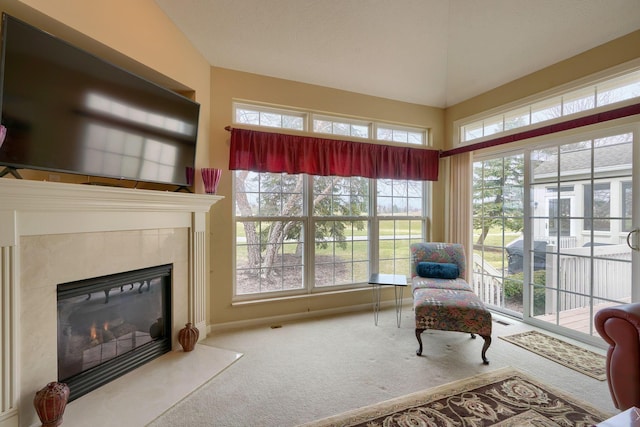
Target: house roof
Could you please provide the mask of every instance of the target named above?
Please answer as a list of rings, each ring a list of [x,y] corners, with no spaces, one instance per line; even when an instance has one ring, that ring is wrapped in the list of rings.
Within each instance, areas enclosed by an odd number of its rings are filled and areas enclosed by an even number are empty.
[[[600,170],[612,171],[630,169],[632,165],[632,142],[627,142],[595,149],[594,169],[596,173]],[[588,173],[591,169],[592,153],[592,149],[587,148],[578,150],[563,152],[560,155],[560,170],[564,176],[572,174]],[[534,168],[534,177],[539,177],[553,175],[557,174],[557,155],[554,155],[542,162]]]

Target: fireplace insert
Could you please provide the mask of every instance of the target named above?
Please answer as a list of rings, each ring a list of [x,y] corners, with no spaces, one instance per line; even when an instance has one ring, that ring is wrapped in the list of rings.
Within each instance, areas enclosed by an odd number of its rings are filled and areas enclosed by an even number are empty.
[[[57,303],[58,381],[67,383],[70,389],[70,401],[75,399],[109,382],[171,350],[171,289],[172,265],[170,264],[61,284],[57,288]]]

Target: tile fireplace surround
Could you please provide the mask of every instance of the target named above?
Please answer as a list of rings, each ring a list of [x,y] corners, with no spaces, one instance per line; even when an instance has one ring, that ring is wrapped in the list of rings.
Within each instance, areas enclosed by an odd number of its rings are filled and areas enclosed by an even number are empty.
[[[180,348],[176,341],[177,332],[190,320],[201,330],[206,330],[206,281],[207,273],[206,216],[212,205],[222,198],[218,196],[10,179],[0,177],[0,353],[0,427],[39,425],[32,402],[35,392],[57,377],[56,284],[173,262],[172,297],[172,348]]]

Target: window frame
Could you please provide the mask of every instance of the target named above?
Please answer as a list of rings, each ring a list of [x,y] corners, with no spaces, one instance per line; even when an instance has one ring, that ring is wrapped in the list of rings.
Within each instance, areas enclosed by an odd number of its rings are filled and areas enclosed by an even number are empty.
[[[271,114],[286,115],[292,117],[296,117],[301,118],[304,130],[308,127],[309,113],[305,111],[291,108],[282,108],[260,104],[256,104],[238,101],[232,101],[233,123],[242,123],[237,120],[237,110],[241,108],[253,110],[259,114]],[[258,124],[250,124],[248,125],[253,126],[271,129],[275,129],[296,130],[290,127],[284,127],[270,126]]]
[[[377,141],[382,141],[411,146],[421,145],[422,146],[429,146],[429,133],[427,129],[409,126],[398,125],[379,122],[373,123],[372,137]],[[419,145],[408,141],[410,135],[407,135],[407,142],[399,141],[393,137],[395,132],[411,134],[421,134],[421,141]],[[391,131],[392,135],[392,139],[379,139],[378,134],[381,129]]]
[[[367,179],[369,191],[367,203],[369,212],[365,215],[353,216],[346,215],[333,216],[315,215],[313,204],[313,188],[316,177],[304,174],[303,179],[303,216],[269,217],[258,215],[247,217],[239,215],[235,207],[233,211],[234,242],[233,249],[233,290],[232,301],[266,300],[290,296],[296,296],[368,287],[368,277],[371,272],[378,271],[380,255],[380,243],[378,239],[381,221],[419,221],[419,237],[410,234],[410,240],[423,241],[428,234],[429,199],[431,183],[424,181],[420,182],[422,198],[420,202],[421,216],[411,215],[407,212],[403,215],[379,215],[377,211],[377,191],[378,179]],[[238,246],[238,227],[245,221],[293,220],[301,221],[303,233],[304,250],[302,255],[303,283],[299,289],[291,289],[252,293],[239,293],[237,280],[238,276],[237,254]],[[366,223],[367,233],[367,278],[347,283],[316,286],[315,279],[316,269],[315,256],[317,252],[315,241],[315,227],[318,222],[331,220],[362,221]],[[312,135],[326,135],[326,133],[312,132],[314,120],[320,118],[331,121],[353,124],[360,126],[366,124],[369,129],[369,138],[360,138],[356,136],[335,134],[330,135],[384,143],[391,142],[395,145],[417,146],[414,144],[404,144],[397,141],[375,140],[378,127],[408,132],[421,133],[422,146],[429,146],[429,129],[393,123],[372,121],[365,118],[355,118],[287,107],[282,107],[244,101],[234,101],[232,105],[233,113],[233,123],[239,125],[236,112],[238,108],[275,114],[281,112],[305,117],[302,123],[302,129],[295,129],[296,132],[303,132]],[[410,256],[407,243],[407,250],[394,266],[392,273],[397,273],[395,265],[408,264]],[[394,247],[405,240],[401,236],[393,235]],[[233,205],[237,206],[235,183],[236,177],[234,172]],[[291,129],[268,126],[261,128],[280,129],[286,132]],[[350,263],[361,262],[352,258]],[[261,126],[251,124],[248,126],[260,128]],[[404,274],[410,274],[409,269]]]
[[[427,230],[428,224],[427,220],[430,185],[425,182],[411,181],[407,180],[377,179],[376,184],[374,201],[375,225],[377,248],[375,255],[376,269],[380,270],[381,265],[386,264],[385,273],[394,274],[402,274],[402,271],[410,271],[410,252],[409,247],[411,243],[418,243],[424,240]],[[412,215],[409,202],[411,198],[410,193],[411,184],[421,186],[420,190],[422,194],[420,207],[421,215]],[[398,212],[394,210],[394,199],[407,199],[407,207],[406,212]],[[380,208],[380,197],[390,198],[392,207],[391,212],[384,213]],[[381,242],[393,241],[393,258],[383,257],[383,251],[388,250]],[[391,188],[391,195],[381,196],[380,185],[383,181],[388,181]],[[409,235],[398,234],[398,223],[408,222],[409,230]],[[393,222],[393,234],[386,237],[382,231],[387,228],[380,225]],[[407,191],[397,197],[394,194],[395,187],[400,183],[406,187]],[[412,233],[412,227],[415,222],[419,223],[419,235]],[[406,242],[404,251],[398,251],[398,242]],[[406,269],[401,270],[404,265]]]
[[[310,115],[310,125],[309,130],[315,134],[336,135],[345,136],[353,138],[361,138],[366,140],[371,139],[373,124],[371,121],[321,114],[312,113]],[[331,123],[332,129],[335,130],[335,125],[340,124],[349,126],[349,134],[332,132],[324,132],[316,130],[316,121],[323,121]],[[354,128],[358,127],[362,127],[366,128],[367,136],[354,135]]]
[[[632,220],[632,215],[629,211],[633,208],[627,204],[627,196],[632,194],[633,187],[632,186],[632,181],[628,180],[624,180],[620,182],[621,202],[621,207],[620,207],[622,222],[622,232],[628,233],[633,229]]]
[[[621,65],[554,88],[480,113],[454,121],[453,128],[453,147],[457,148],[483,142],[495,138],[522,132],[565,121],[569,118],[577,118],[606,111],[623,106],[636,104],[640,102],[640,93],[636,96],[613,102],[602,103],[599,99],[599,88],[606,87],[611,91],[610,87],[613,83],[631,79],[634,85],[640,85],[640,58]],[[486,134],[484,128],[484,122],[501,115],[508,116],[520,111],[525,111],[529,108],[529,120],[527,125],[507,128],[503,124],[503,132]],[[571,96],[589,90],[594,92],[594,107],[563,115],[563,97]],[[556,105],[557,102],[558,113],[557,117],[534,121],[532,109],[534,105]],[[465,138],[466,129],[473,129],[474,133],[482,135],[469,139]]]

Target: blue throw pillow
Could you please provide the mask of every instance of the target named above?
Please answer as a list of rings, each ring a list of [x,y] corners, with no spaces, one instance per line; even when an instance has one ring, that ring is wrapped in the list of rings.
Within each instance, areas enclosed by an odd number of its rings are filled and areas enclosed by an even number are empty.
[[[453,263],[422,262],[419,262],[417,266],[417,274],[421,277],[429,278],[452,279],[456,279],[459,275],[459,269],[457,265]]]

